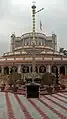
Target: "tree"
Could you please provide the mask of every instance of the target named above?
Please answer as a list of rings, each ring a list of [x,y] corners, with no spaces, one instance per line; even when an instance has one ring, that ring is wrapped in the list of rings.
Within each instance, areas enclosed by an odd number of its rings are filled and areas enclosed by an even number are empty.
[[[67,50],[63,50],[63,54],[67,56]]]
[[[16,88],[17,83],[21,80],[21,75],[17,74],[19,73],[13,71],[9,76],[8,84],[11,86],[13,85],[14,87],[14,91]]]
[[[65,48],[60,48],[59,51],[61,53],[63,53],[64,49]]]
[[[44,73],[42,77],[41,84],[45,85],[49,85],[49,86],[53,84],[55,84],[56,78],[56,76],[55,75],[48,72],[47,72],[45,73]]]
[[[67,56],[67,50],[63,49],[65,48],[60,48],[59,51],[59,53],[62,53]]]

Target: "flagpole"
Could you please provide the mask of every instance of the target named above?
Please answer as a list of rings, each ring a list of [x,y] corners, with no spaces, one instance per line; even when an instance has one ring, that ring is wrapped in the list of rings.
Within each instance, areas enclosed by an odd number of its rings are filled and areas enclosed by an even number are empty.
[[[32,27],[32,34],[33,38],[32,43],[32,58],[33,56],[32,65],[32,82],[34,82],[36,71],[36,59],[35,61],[36,55],[36,50],[35,45],[36,47],[36,43],[35,39],[36,41],[35,36],[35,14],[39,12],[45,8],[43,8],[41,9],[36,12],[36,7],[34,2],[33,1],[32,12],[32,22],[33,26]]]
[[[35,44],[36,46],[35,41],[35,11],[36,7],[34,3],[33,2],[32,11],[32,23],[33,21],[32,32],[33,37],[32,46],[32,56],[33,54],[32,58],[33,56],[32,65],[32,82],[34,82],[36,69],[34,68],[36,68],[35,55],[36,55],[34,51],[35,51]]]

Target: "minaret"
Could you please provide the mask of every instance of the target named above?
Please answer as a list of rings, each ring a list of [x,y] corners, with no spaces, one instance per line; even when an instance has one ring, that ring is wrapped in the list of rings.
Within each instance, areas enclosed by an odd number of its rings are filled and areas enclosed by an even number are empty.
[[[15,48],[15,35],[14,32],[11,36],[11,49],[9,49],[13,52]]]

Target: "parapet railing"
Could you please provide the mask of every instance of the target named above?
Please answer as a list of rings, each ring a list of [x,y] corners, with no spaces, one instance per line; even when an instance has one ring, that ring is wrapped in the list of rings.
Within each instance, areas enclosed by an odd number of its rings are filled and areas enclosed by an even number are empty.
[[[31,57],[26,57],[28,58],[24,57],[26,58],[20,57],[22,58],[16,57],[12,58],[0,58],[0,62],[6,62],[7,61],[8,62],[13,61],[11,62],[16,61],[14,62],[19,61],[20,64],[20,61],[32,61],[34,59]],[[47,58],[49,57],[36,57],[35,60],[38,61],[61,61],[59,60],[67,61],[67,58],[63,58],[61,57],[57,58],[53,57]]]

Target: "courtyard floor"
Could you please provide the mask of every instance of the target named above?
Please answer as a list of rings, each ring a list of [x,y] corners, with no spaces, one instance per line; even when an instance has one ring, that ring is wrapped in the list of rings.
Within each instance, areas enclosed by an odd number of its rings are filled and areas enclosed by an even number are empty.
[[[60,92],[55,94],[49,95],[41,95],[39,99],[35,99],[31,98],[27,99],[25,95],[16,94],[12,93],[4,92],[0,92],[0,119],[67,119],[67,92]]]

